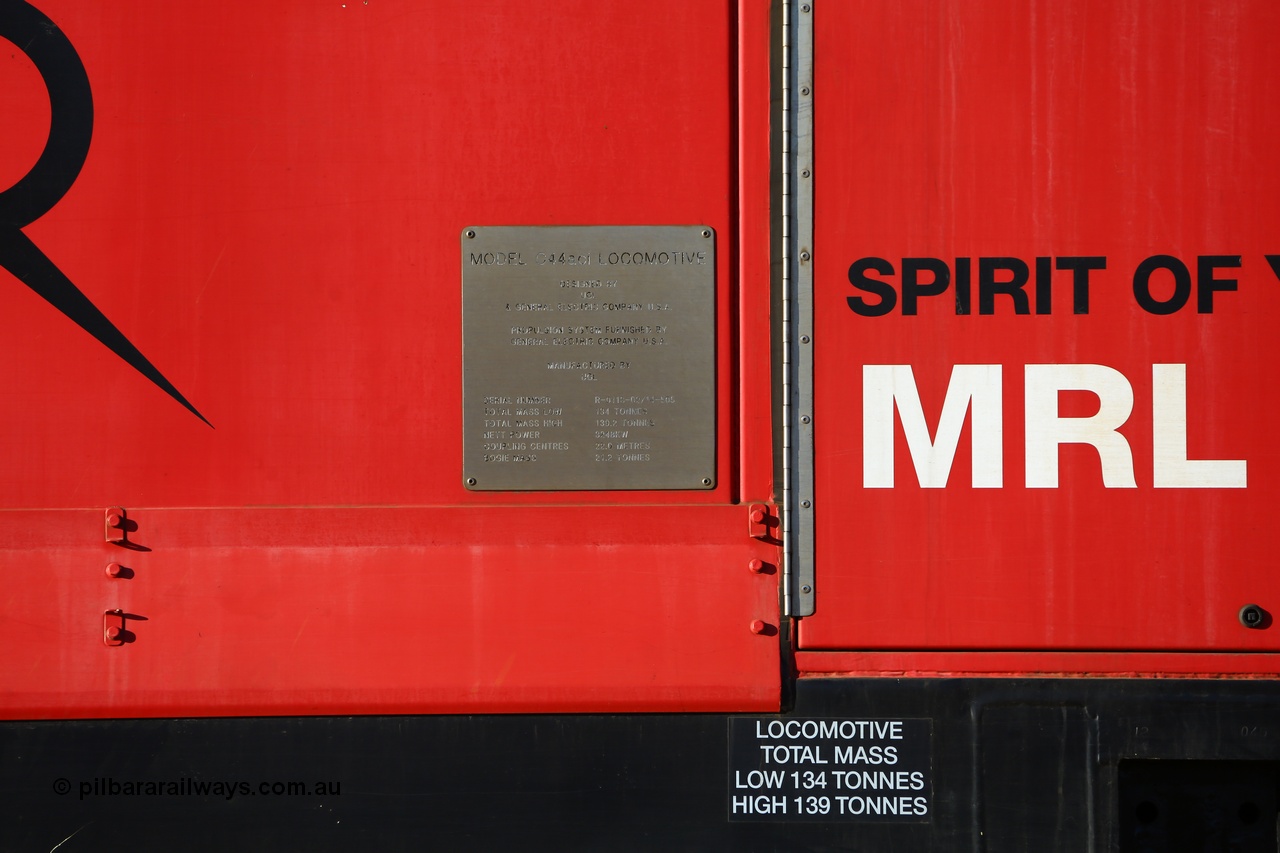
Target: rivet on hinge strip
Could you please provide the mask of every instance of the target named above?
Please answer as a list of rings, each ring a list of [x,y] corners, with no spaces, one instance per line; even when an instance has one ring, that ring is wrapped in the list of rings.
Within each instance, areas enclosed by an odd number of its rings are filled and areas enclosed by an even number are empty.
[[[126,514],[124,509],[119,507],[110,507],[105,510],[105,541],[112,544],[123,544],[126,539],[126,533],[125,526]]]
[[[125,626],[125,615],[122,610],[117,609],[105,611],[103,619],[103,641],[108,646],[121,646],[124,642],[126,633]]]
[[[751,504],[748,509],[749,527],[749,535],[754,538],[761,539],[766,539],[770,537],[770,529],[775,522],[767,505],[763,504]]]

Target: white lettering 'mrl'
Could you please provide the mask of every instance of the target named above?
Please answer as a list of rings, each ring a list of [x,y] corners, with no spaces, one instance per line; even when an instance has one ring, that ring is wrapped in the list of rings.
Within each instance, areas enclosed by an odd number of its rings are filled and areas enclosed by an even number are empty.
[[[889,488],[894,486],[894,408],[898,412],[920,484],[923,488],[945,488],[958,445],[966,412],[970,412],[972,443],[972,486],[979,488],[1002,487],[1002,420],[1001,365],[954,365],[935,436],[931,439],[910,365],[865,365],[863,369],[864,487]],[[1098,364],[1042,364],[1025,366],[1025,431],[1026,487],[1031,488],[1058,488],[1059,448],[1061,444],[1088,444],[1098,452],[1104,486],[1110,488],[1135,488],[1132,448],[1119,430],[1133,413],[1133,388],[1122,372]],[[1247,484],[1247,463],[1243,460],[1188,460],[1187,451],[1186,364],[1156,364],[1152,366],[1153,485],[1157,488],[1244,488]],[[1099,411],[1088,417],[1060,417],[1058,396],[1061,391],[1089,391],[1099,398]]]

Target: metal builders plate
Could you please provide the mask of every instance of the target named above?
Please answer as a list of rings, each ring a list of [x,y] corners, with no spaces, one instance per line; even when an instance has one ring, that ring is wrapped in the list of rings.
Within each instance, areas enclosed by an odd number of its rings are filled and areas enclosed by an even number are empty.
[[[476,490],[707,489],[715,485],[714,313],[715,269],[714,232],[703,226],[471,227],[462,233],[464,444],[464,482]]]

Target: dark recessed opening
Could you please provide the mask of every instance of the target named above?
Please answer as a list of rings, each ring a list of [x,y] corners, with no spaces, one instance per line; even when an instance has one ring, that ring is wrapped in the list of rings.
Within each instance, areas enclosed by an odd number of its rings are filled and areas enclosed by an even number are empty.
[[[1280,761],[1247,761],[1137,760],[1119,762],[1119,784],[1120,852],[1125,853],[1200,853],[1207,851],[1231,851],[1235,853],[1278,853],[1276,829],[1280,797]]]

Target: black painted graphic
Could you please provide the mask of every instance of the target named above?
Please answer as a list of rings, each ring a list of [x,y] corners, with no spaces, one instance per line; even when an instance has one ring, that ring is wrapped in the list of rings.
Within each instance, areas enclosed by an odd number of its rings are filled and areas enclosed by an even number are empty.
[[[69,40],[47,16],[23,0],[0,0],[0,35],[12,42],[31,60],[43,78],[49,96],[51,117],[48,141],[36,164],[21,180],[0,194],[0,264],[71,320],[84,329],[208,425],[209,421],[183,396],[21,230],[49,211],[68,192],[86,160],[92,134],[93,106],[87,71]]]

